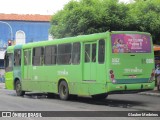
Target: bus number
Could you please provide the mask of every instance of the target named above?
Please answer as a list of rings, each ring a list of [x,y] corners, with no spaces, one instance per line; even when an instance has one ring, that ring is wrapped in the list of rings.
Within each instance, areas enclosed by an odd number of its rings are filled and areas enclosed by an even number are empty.
[[[117,64],[116,65],[119,64],[120,64],[120,58],[112,58],[112,64],[115,64],[113,65]]]
[[[152,59],[146,59],[146,63],[154,63],[154,60]]]

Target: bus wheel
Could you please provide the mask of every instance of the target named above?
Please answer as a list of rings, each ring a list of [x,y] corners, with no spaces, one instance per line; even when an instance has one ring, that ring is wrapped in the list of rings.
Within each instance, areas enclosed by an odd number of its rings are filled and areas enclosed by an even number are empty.
[[[92,99],[96,100],[100,100],[104,99],[109,95],[107,94],[100,94],[96,95],[92,95]]]
[[[69,98],[69,91],[67,83],[65,81],[61,81],[59,85],[59,96],[61,100],[68,100]]]
[[[21,84],[19,80],[17,80],[16,83],[15,87],[17,96],[23,96],[25,93],[25,91],[22,91]]]

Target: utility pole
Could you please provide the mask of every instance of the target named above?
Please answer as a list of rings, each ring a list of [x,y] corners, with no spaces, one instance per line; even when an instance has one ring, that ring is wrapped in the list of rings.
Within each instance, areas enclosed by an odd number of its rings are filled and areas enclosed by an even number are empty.
[[[0,21],[0,23],[2,23],[8,25],[10,29],[11,37],[10,35],[11,38],[9,39],[13,40],[13,31],[11,26],[8,22]]]

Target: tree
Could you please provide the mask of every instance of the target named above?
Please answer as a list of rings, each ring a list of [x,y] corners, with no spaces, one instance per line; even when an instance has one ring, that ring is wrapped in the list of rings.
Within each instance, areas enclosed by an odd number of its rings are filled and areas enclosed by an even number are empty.
[[[129,10],[128,6],[122,3],[118,3],[118,0],[83,0],[77,1],[73,0],[67,4],[64,8],[64,9],[55,14],[52,18],[51,23],[52,26],[50,30],[52,35],[57,38],[72,36],[75,36],[83,34],[89,34],[93,33],[102,32],[109,30],[125,30],[128,26],[126,18],[128,17],[127,11]]]
[[[75,36],[84,34],[88,34],[102,32],[109,31],[107,30],[114,31],[142,31],[151,33],[155,42],[160,39],[160,0],[133,0],[136,1],[128,4],[123,3],[119,3],[118,0],[83,0],[75,1],[77,0],[72,0],[66,5],[65,5],[64,9],[58,12],[54,15],[53,16],[51,22],[51,27],[50,31],[52,35],[56,38],[60,38],[64,37]]]
[[[147,0],[134,0],[137,1],[131,4],[130,5],[130,15],[131,15],[130,17],[132,20],[131,24],[130,22],[131,28],[132,30],[136,30],[141,31],[148,32],[152,34],[154,42],[156,43],[159,39],[160,41],[160,1],[158,0],[151,0],[153,1]]]

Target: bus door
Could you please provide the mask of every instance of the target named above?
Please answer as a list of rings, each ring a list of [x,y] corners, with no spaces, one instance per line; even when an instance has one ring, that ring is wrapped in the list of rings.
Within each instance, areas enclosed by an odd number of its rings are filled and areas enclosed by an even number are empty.
[[[31,67],[32,69],[31,64],[31,49],[28,49],[24,50],[24,80],[31,80],[32,75],[32,71]]]
[[[96,64],[96,53],[97,49],[96,51],[97,46],[96,42],[92,43],[94,42],[90,43],[85,43],[84,46],[84,59],[83,74],[83,81],[94,82],[96,81],[97,74],[96,67],[97,67]]]

